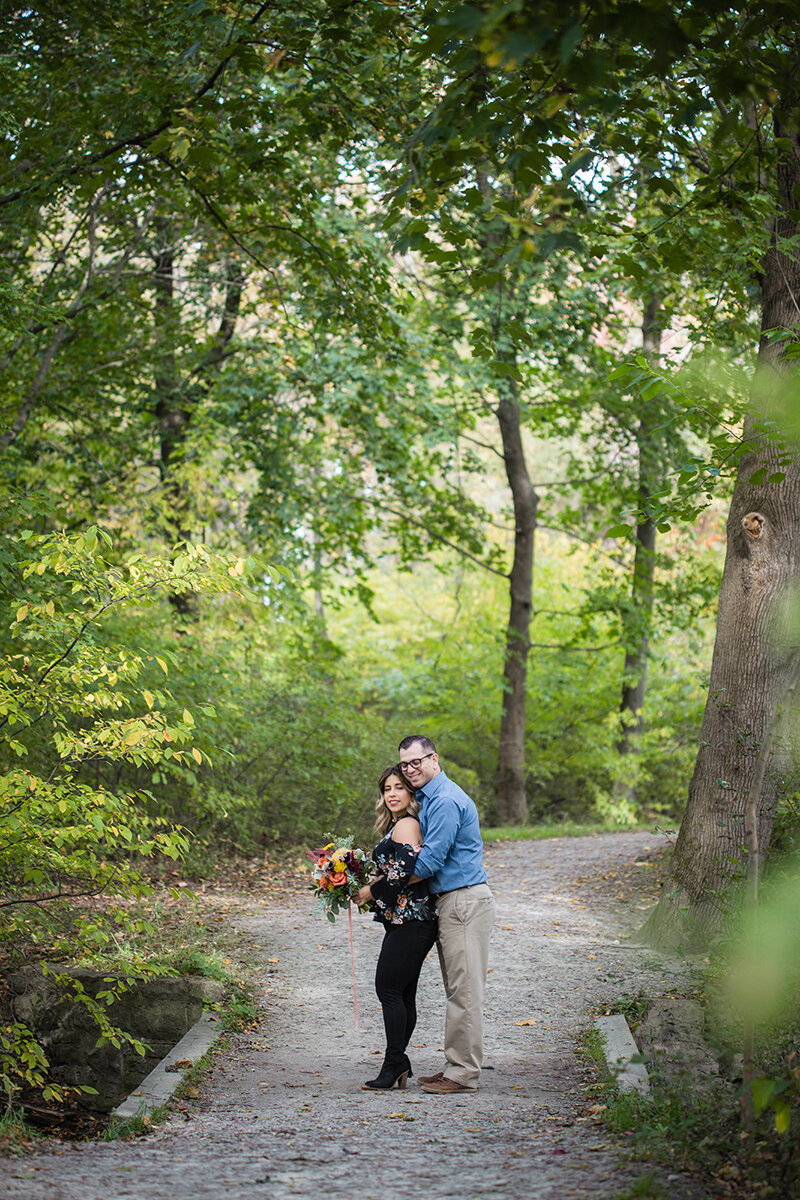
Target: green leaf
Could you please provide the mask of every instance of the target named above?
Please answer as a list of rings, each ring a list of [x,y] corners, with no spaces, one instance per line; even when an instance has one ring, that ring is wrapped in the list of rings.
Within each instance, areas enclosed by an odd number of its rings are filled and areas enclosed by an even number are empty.
[[[766,1077],[758,1077],[751,1082],[751,1088],[755,1115],[758,1116],[770,1102],[772,1098],[774,1090],[774,1081]]]
[[[773,1100],[775,1130],[780,1134],[786,1133],[790,1127],[791,1121],[791,1109],[789,1101],[783,1098]]]

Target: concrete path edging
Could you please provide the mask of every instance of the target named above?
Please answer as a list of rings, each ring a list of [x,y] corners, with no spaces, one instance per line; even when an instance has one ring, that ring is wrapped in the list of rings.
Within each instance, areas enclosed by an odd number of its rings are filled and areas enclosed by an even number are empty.
[[[649,1095],[650,1090],[648,1074],[644,1063],[632,1060],[640,1054],[626,1019],[622,1014],[611,1014],[596,1018],[594,1024],[603,1039],[603,1049],[608,1071],[614,1078],[621,1091],[635,1091],[642,1095]]]
[[[191,1066],[175,1069],[175,1064],[183,1060],[188,1060],[192,1066],[211,1048],[223,1032],[220,1016],[206,1012],[130,1095],[113,1110],[113,1115],[119,1119],[128,1119],[144,1115],[168,1102],[183,1079],[184,1072]]]

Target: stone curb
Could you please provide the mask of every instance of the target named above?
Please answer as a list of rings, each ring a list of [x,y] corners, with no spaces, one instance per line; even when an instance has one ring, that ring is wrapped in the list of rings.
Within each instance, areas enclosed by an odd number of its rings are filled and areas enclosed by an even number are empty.
[[[603,1039],[603,1049],[607,1069],[622,1091],[635,1091],[643,1095],[649,1095],[650,1090],[648,1074],[645,1065],[641,1062],[631,1061],[640,1053],[624,1016],[620,1014],[612,1014],[596,1018],[594,1024]]]
[[[168,1102],[181,1082],[186,1068],[175,1070],[173,1065],[180,1060],[190,1060],[193,1065],[209,1050],[223,1032],[220,1017],[206,1012],[128,1097],[113,1110],[113,1115],[122,1120],[144,1115]]]

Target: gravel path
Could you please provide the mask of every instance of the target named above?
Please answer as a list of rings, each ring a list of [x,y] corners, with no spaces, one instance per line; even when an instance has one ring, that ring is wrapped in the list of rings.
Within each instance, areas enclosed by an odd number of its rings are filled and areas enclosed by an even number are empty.
[[[575,1053],[576,1036],[588,1023],[589,1007],[642,989],[658,995],[682,983],[679,964],[664,963],[625,940],[643,916],[629,879],[646,874],[649,857],[660,847],[657,835],[620,834],[571,839],[500,843],[487,846],[486,864],[499,906],[488,989],[487,1066],[476,1094],[456,1098],[425,1095],[412,1080],[407,1091],[376,1094],[360,1091],[361,1082],[377,1073],[382,1049],[381,1015],[371,984],[381,931],[366,915],[354,920],[360,1023],[354,1031],[347,924],[309,917],[309,893],[289,894],[278,904],[244,906],[237,922],[257,941],[263,961],[264,1022],[257,1031],[238,1035],[216,1056],[190,1112],[178,1111],[153,1134],[130,1142],[56,1144],[28,1159],[0,1161],[0,1195],[27,1200],[166,1200],[234,1200],[344,1194],[370,1200],[411,1193],[435,1200],[503,1200],[512,1198],[609,1200],[627,1192],[648,1168],[625,1162],[589,1114],[583,1090],[589,1070]],[[440,1070],[444,999],[435,951],[425,963],[420,989],[420,1019],[410,1051],[416,1074]],[[669,1200],[704,1200],[706,1191],[686,1177],[662,1174],[657,1178]]]

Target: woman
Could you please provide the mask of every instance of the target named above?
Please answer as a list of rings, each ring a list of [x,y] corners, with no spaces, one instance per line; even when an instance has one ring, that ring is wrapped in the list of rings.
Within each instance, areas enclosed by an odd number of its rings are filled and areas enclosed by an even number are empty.
[[[355,895],[358,906],[373,900],[376,920],[384,923],[385,933],[376,969],[375,988],[382,1006],[386,1037],[386,1053],[379,1076],[363,1085],[365,1090],[389,1090],[396,1084],[403,1089],[412,1070],[405,1051],[416,1023],[416,992],[423,961],[436,940],[436,912],[425,881],[409,884],[423,839],[417,818],[418,804],[398,764],[384,771],[379,780],[380,797],[376,805],[376,832],[383,835],[372,853],[379,873]]]

